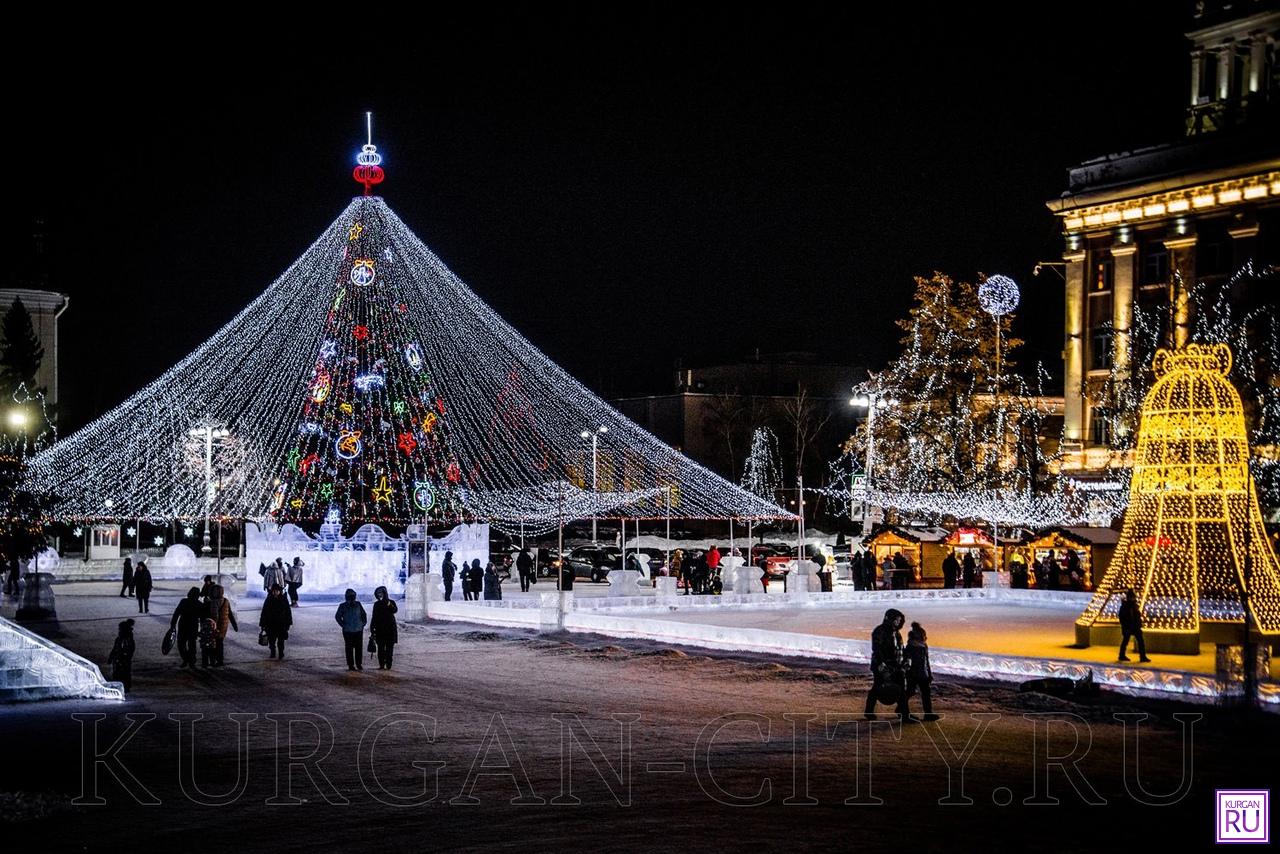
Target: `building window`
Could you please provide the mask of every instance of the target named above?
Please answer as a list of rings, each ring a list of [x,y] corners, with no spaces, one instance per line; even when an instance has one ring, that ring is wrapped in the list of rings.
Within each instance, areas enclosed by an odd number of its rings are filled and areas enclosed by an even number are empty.
[[[1142,256],[1141,279],[1140,284],[1144,285],[1168,283],[1169,278],[1169,252],[1161,243],[1153,242],[1145,248]]]
[[[1095,292],[1111,291],[1112,286],[1112,279],[1114,267],[1113,260],[1110,258],[1095,260],[1093,280],[1091,291]]]
[[[1090,370],[1109,370],[1112,366],[1112,331],[1108,328],[1098,328],[1091,331],[1090,342]]]
[[[1088,352],[1088,362],[1090,370],[1106,370],[1112,366],[1112,297],[1109,291],[1090,293],[1088,300],[1088,327],[1089,331]]]
[[[1226,238],[1216,236],[1212,239],[1200,241],[1196,248],[1196,272],[1198,277],[1223,274],[1229,272],[1231,248]]]
[[[1090,415],[1089,432],[1091,443],[1096,446],[1110,446],[1112,436],[1110,411],[1104,407],[1095,406],[1090,408]]]

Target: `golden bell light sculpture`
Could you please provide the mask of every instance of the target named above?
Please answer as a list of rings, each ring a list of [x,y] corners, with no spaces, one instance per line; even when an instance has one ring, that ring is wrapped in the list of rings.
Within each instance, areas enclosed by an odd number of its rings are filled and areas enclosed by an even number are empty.
[[[1157,379],[1143,402],[1128,507],[1121,535],[1109,567],[1089,604],[1076,623],[1077,645],[1117,644],[1121,641],[1117,610],[1130,587],[1138,594],[1147,651],[1198,654],[1200,642],[1241,643],[1246,616],[1245,595],[1247,590],[1252,631],[1265,635],[1280,635],[1280,567],[1267,539],[1249,466],[1249,446],[1240,396],[1226,378],[1231,366],[1231,350],[1226,344],[1194,345],[1175,351],[1160,349],[1152,362]]]

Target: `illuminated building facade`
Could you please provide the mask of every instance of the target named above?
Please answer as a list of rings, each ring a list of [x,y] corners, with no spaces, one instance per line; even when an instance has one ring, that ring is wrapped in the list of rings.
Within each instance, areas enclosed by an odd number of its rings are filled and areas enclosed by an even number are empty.
[[[1193,321],[1189,290],[1197,282],[1225,280],[1249,261],[1262,270],[1280,262],[1280,15],[1272,3],[1197,3],[1190,33],[1189,90],[1185,138],[1175,143],[1104,156],[1069,169],[1068,190],[1047,204],[1060,221],[1065,241],[1063,275],[1065,280],[1064,407],[1064,470],[1099,471],[1112,461],[1114,422],[1105,404],[1091,404],[1105,383],[1130,371],[1130,332],[1136,306],[1158,309],[1162,344],[1178,348],[1187,342]],[[1276,293],[1238,293],[1231,296],[1242,305],[1276,299]]]

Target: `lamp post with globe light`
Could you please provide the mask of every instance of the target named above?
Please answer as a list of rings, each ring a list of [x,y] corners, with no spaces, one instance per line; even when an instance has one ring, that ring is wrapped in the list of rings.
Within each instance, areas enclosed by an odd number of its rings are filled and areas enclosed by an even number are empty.
[[[1008,276],[997,274],[987,278],[978,288],[978,297],[981,308],[993,317],[996,333],[996,368],[993,386],[994,403],[997,408],[997,430],[995,456],[998,476],[1004,449],[1005,420],[1003,403],[1000,398],[1000,388],[1002,377],[1002,318],[1015,310],[1019,302],[1020,294],[1016,282]],[[993,570],[1000,572],[998,530],[998,519],[992,519]],[[996,483],[996,494],[998,499],[999,487]],[[993,501],[993,507],[999,504]]]

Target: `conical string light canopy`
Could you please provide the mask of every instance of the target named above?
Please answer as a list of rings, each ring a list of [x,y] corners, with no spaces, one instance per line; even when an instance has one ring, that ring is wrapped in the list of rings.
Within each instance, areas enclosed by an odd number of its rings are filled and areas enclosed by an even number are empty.
[[[54,514],[63,519],[194,518],[204,515],[207,499],[213,515],[282,522],[322,519],[336,512],[343,520],[400,523],[469,514],[512,525],[595,514],[641,518],[683,518],[792,518],[785,510],[718,477],[633,424],[558,367],[489,308],[420,241],[378,196],[357,197],[289,269],[231,321],[170,370],[110,412],[37,456],[30,467],[35,487],[59,497]],[[598,439],[596,480],[593,485],[591,447],[579,434],[602,424],[609,430]]]
[[[1158,350],[1153,365],[1157,379],[1144,401],[1140,419],[1129,506],[1114,557],[1090,603],[1076,623],[1078,643],[1119,643],[1118,610],[1126,591],[1133,588],[1140,604],[1148,650],[1198,654],[1200,641],[1239,641],[1246,618],[1245,591],[1248,595],[1252,629],[1267,635],[1280,634],[1280,566],[1269,544],[1249,467],[1249,446],[1240,396],[1227,380],[1232,355],[1227,345],[1191,345],[1181,350]]]

